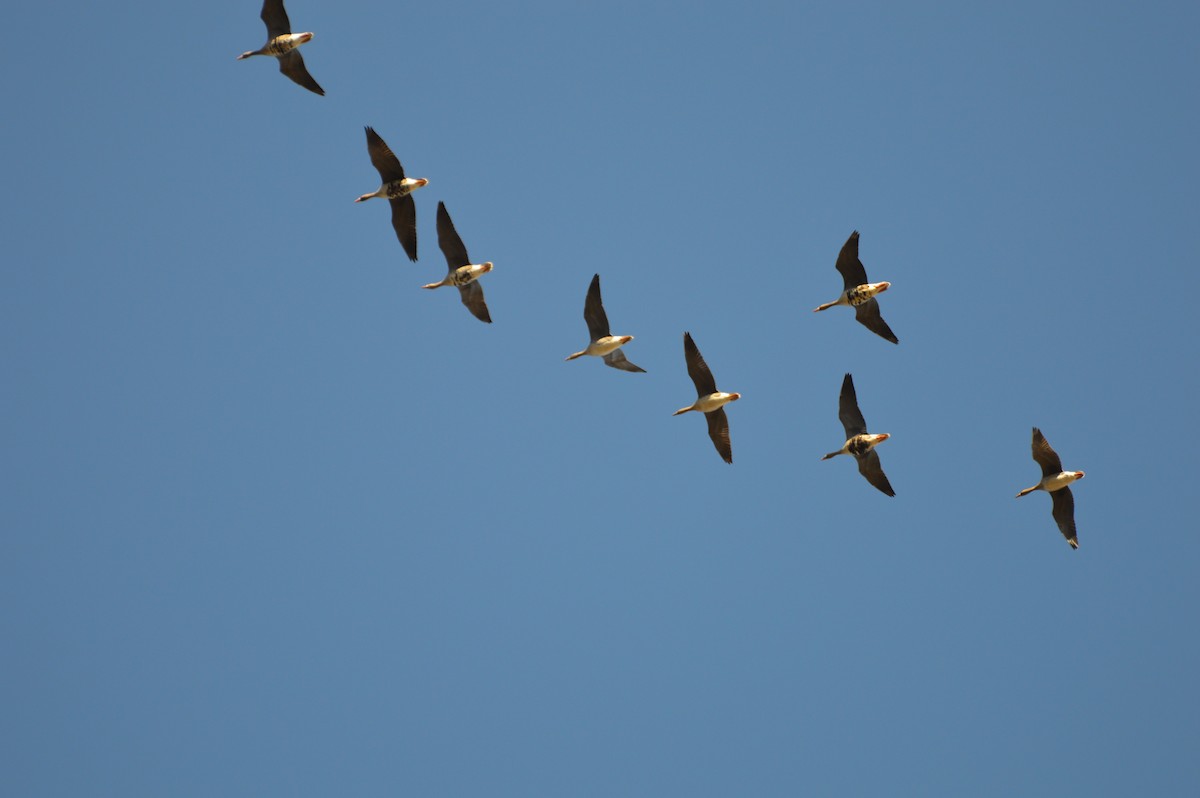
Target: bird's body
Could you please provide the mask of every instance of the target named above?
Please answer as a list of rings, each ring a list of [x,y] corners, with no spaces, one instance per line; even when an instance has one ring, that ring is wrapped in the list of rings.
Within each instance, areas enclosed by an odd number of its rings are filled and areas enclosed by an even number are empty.
[[[893,343],[898,343],[898,339],[882,318],[878,302],[875,297],[890,288],[891,284],[887,281],[874,283],[868,282],[865,268],[858,256],[859,233],[855,230],[845,243],[838,256],[836,267],[843,277],[844,289],[842,293],[837,299],[814,308],[814,313],[836,306],[846,306],[855,308],[857,320],[873,332]]]
[[[717,391],[699,396],[693,404],[675,411],[672,415],[679,415],[686,412],[693,411],[709,413],[719,409],[730,402],[740,399],[740,394],[721,392]]]
[[[376,191],[364,194],[357,198],[354,202],[362,202],[374,198],[397,199],[407,196],[417,189],[423,187],[428,184],[428,180],[421,178],[404,178],[400,180],[395,180],[384,183]]]
[[[422,287],[430,289],[452,285],[458,287],[462,302],[475,317],[487,323],[493,322],[485,301],[482,287],[477,281],[479,277],[493,269],[493,264],[489,262],[475,264],[471,262],[466,248],[457,232],[443,202],[439,202],[437,216],[438,244],[447,260],[448,270],[447,276],[441,282],[427,284]]]
[[[633,336],[616,336],[608,335],[590,342],[585,349],[568,355],[564,360],[572,360],[584,356],[590,356],[603,357],[617,350],[625,344],[633,340]]]
[[[685,332],[684,337],[685,358],[690,376],[696,388],[698,396],[693,404],[675,411],[672,415],[678,415],[692,411],[704,413],[706,417],[710,438],[721,457],[728,463],[732,463],[732,453],[728,422],[724,405],[742,398],[739,393],[730,393],[717,391],[715,379],[689,333]]]
[[[381,187],[374,192],[361,195],[354,202],[363,202],[372,198],[387,198],[392,208],[392,224],[398,240],[411,260],[417,261],[417,236],[415,203],[410,193],[427,185],[429,181],[424,178],[407,178],[399,160],[380,136],[370,127],[366,127],[367,146],[372,163],[380,175],[382,182]]]
[[[314,34],[310,31],[300,33],[287,33],[271,38],[260,50],[247,51],[238,56],[236,60],[242,60],[257,55],[279,57],[285,55],[301,45],[311,40]]]
[[[848,306],[856,308],[864,304],[879,294],[890,288],[890,283],[885,281],[878,283],[868,283],[848,288],[834,301],[826,303],[814,308],[814,312],[822,311],[836,306]]]
[[[264,0],[260,16],[268,30],[268,41],[261,49],[243,52],[237,59],[241,60],[257,55],[277,57],[281,73],[299,85],[319,95],[326,94],[323,89],[308,72],[301,55],[297,50],[299,46],[312,40],[314,34],[310,32],[292,33],[290,23],[282,0]]]
[[[866,423],[858,404],[851,374],[846,373],[839,399],[839,418],[843,425],[847,440],[839,450],[825,454],[821,459],[826,460],[842,454],[852,455],[857,461],[859,471],[869,483],[888,496],[895,496],[895,492],[882,468],[880,458],[874,447],[891,437],[889,433],[868,433]]]
[[[422,288],[429,289],[434,289],[445,286],[463,287],[473,282],[486,273],[492,271],[493,265],[490,261],[480,264],[469,264],[450,271],[442,281],[423,285]]]
[[[870,434],[863,433],[853,436],[844,443],[841,449],[824,455],[821,459],[826,460],[838,455],[847,454],[859,458],[865,455],[877,445],[890,437],[888,433]]]
[[[1042,467],[1043,477],[1036,485],[1023,489],[1016,494],[1017,499],[1038,490],[1049,492],[1052,499],[1052,514],[1062,534],[1073,549],[1078,549],[1078,543],[1074,515],[1074,500],[1069,485],[1085,476],[1084,471],[1065,471],[1062,467],[1061,460],[1039,429],[1034,427],[1032,431],[1032,458]]]
[[[585,300],[584,317],[588,327],[591,340],[585,349],[568,355],[565,359],[570,360],[585,356],[601,357],[608,366],[624,371],[644,373],[646,371],[628,360],[619,348],[633,340],[633,336],[626,335],[616,336],[611,334],[608,319],[602,303],[599,275],[595,274],[591,283]]]
[[[1071,484],[1084,476],[1084,472],[1071,472],[1064,471],[1052,474],[1043,477],[1037,485],[1022,490],[1015,496],[1021,497],[1037,490],[1043,490],[1048,492],[1052,492],[1064,489]]]

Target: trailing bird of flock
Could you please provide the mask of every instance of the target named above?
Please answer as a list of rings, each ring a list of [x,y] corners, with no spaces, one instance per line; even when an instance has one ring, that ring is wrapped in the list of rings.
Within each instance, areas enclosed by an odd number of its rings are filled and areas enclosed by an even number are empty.
[[[410,261],[418,261],[416,207],[413,192],[430,184],[426,178],[408,178],[398,158],[372,127],[365,127],[368,155],[382,182],[376,191],[359,196],[355,202],[384,197],[391,206],[391,223],[400,244]],[[856,321],[884,339],[898,345],[899,339],[884,320],[877,297],[891,288],[891,282],[869,282],[859,255],[859,231],[853,231],[837,255],[836,268],[843,278],[843,290],[836,299],[813,308],[817,312],[840,306],[854,308]],[[882,467],[876,447],[891,437],[888,433],[868,433],[851,374],[846,374],[839,394],[838,415],[846,437],[840,448],[821,457],[822,461],[844,454],[854,457],[861,475],[874,487],[891,498],[896,495]],[[437,220],[438,243],[447,261],[448,272],[442,280],[421,286],[426,289],[457,286],[463,305],[480,321],[492,323],[479,278],[493,270],[492,261],[472,262],[443,202],[438,203]],[[718,391],[713,375],[689,332],[683,334],[685,366],[698,394],[695,402],[674,412],[678,415],[694,411],[704,414],[713,445],[724,462],[733,464],[729,422],[724,406],[740,399],[742,394]],[[264,47],[237,55],[238,61],[259,55],[276,57],[281,73],[309,91],[324,97],[325,91],[309,73],[297,48],[313,40],[313,32],[293,33],[283,0],[264,0],[260,16],[269,37]],[[1018,498],[1039,490],[1050,493],[1053,519],[1072,549],[1078,549],[1074,512],[1074,499],[1069,485],[1085,476],[1083,471],[1064,471],[1060,458],[1036,426],[1032,431],[1032,457],[1042,470],[1042,480],[1016,494]],[[600,357],[610,367],[635,374],[646,371],[630,361],[620,349],[633,340],[633,335],[612,335],[600,293],[600,275],[595,274],[585,298],[584,317],[590,340],[586,347],[565,357],[567,361],[586,356]]]

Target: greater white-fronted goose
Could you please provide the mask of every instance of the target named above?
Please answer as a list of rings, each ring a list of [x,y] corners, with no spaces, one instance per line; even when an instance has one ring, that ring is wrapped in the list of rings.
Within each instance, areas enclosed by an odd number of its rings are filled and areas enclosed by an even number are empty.
[[[439,202],[437,214],[437,225],[439,245],[446,258],[448,266],[448,274],[441,282],[426,284],[422,288],[431,289],[452,285],[458,287],[462,302],[476,318],[488,323],[492,322],[484,297],[483,290],[477,281],[478,277],[494,269],[491,261],[478,264],[471,263],[467,250],[456,230],[450,216],[443,203]]]
[[[623,345],[633,340],[633,336],[611,336],[609,322],[602,303],[599,274],[595,274],[591,282],[585,301],[584,316],[590,335],[590,342],[585,349],[567,356],[565,360],[572,360],[586,355],[602,357],[605,363],[614,368],[630,372],[645,372],[645,370],[632,363],[620,350]]]
[[[824,455],[821,459],[826,460],[841,454],[852,455],[857,461],[859,470],[869,483],[888,496],[895,496],[895,492],[882,469],[880,459],[875,449],[878,444],[890,437],[887,433],[867,434],[867,426],[858,404],[851,374],[847,373],[844,378],[839,400],[839,418],[844,428],[846,440],[841,449]]]
[[[884,320],[881,315],[876,295],[887,290],[890,286],[890,282],[868,283],[864,265],[858,258],[859,232],[854,230],[839,253],[836,265],[844,280],[844,291],[836,300],[819,306],[813,312],[819,312],[835,306],[843,305],[853,307],[858,321],[870,330],[889,341],[898,344],[898,339]]]
[[[290,23],[282,0],[264,0],[260,17],[267,27],[268,41],[261,49],[242,53],[236,59],[241,60],[257,55],[273,56],[278,59],[280,71],[294,82],[319,95],[324,95],[325,91],[312,77],[307,70],[302,57],[296,48],[312,39],[313,32],[291,33]]]
[[[684,338],[685,358],[689,375],[694,383],[698,397],[692,405],[675,411],[672,415],[678,415],[691,411],[701,412],[705,414],[708,426],[709,435],[716,449],[725,462],[732,463],[732,454],[729,427],[724,405],[741,398],[740,393],[729,393],[717,391],[715,379],[689,333],[685,331]]]
[[[365,128],[369,154],[373,165],[380,174],[382,185],[377,191],[359,196],[354,202],[363,202],[375,197],[388,199],[391,206],[393,227],[400,243],[411,261],[417,261],[417,236],[415,203],[410,194],[417,189],[426,186],[429,181],[424,178],[407,178],[399,160],[380,136],[369,126]]]
[[[1084,471],[1063,471],[1060,457],[1049,444],[1040,429],[1035,426],[1032,430],[1032,457],[1042,468],[1043,477],[1038,484],[1022,490],[1016,495],[1018,498],[1037,490],[1043,490],[1049,492],[1052,498],[1052,515],[1065,539],[1073,549],[1077,549],[1078,545],[1074,515],[1074,504],[1073,495],[1068,485],[1085,476]]]

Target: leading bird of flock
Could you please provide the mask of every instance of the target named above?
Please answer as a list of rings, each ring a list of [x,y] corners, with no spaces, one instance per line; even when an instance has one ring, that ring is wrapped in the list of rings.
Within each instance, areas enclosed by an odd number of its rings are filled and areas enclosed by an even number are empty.
[[[484,297],[483,290],[477,281],[479,277],[493,269],[493,265],[490,261],[479,264],[473,264],[468,255],[466,247],[457,233],[450,216],[443,203],[439,202],[437,217],[437,225],[439,245],[447,261],[448,269],[447,276],[440,282],[423,285],[425,289],[434,289],[444,286],[455,286],[459,289],[462,302],[476,318],[488,323],[492,322]]]
[[[685,331],[684,338],[685,358],[689,375],[695,385],[698,395],[696,401],[690,406],[679,409],[672,415],[678,415],[691,411],[705,413],[710,437],[717,451],[727,463],[732,463],[731,439],[724,405],[741,398],[740,393],[729,393],[717,391],[715,379],[689,333]]]
[[[870,330],[893,343],[898,344],[898,339],[882,317],[876,296],[890,288],[890,282],[868,283],[866,270],[858,256],[859,232],[854,230],[841,249],[836,264],[837,270],[842,274],[844,281],[844,290],[838,298],[831,302],[823,304],[813,310],[817,312],[841,305],[853,307],[858,321]]]
[[[292,33],[290,23],[282,0],[264,0],[260,16],[267,28],[268,41],[261,49],[242,53],[236,59],[241,60],[257,55],[273,56],[278,59],[280,72],[296,83],[319,95],[325,95],[324,90],[312,77],[307,70],[302,57],[296,48],[310,41],[313,37],[313,32]]]
[[[1032,430],[1032,457],[1042,468],[1043,476],[1039,483],[1016,494],[1018,498],[1038,490],[1043,490],[1050,493],[1052,500],[1052,515],[1064,537],[1073,549],[1078,549],[1078,545],[1074,515],[1074,500],[1069,485],[1085,476],[1084,471],[1063,471],[1060,457],[1048,443],[1040,429],[1035,426]]]
[[[826,460],[842,454],[848,454],[854,456],[858,463],[859,470],[869,483],[888,496],[895,496],[895,492],[882,468],[879,456],[875,450],[875,446],[891,437],[888,433],[867,434],[867,426],[858,404],[851,374],[847,373],[844,378],[839,400],[839,418],[843,425],[847,439],[841,449],[824,455],[821,459]]]
[[[614,368],[630,372],[645,372],[645,370],[635,365],[620,351],[620,347],[633,340],[633,336],[611,336],[609,322],[602,303],[599,274],[595,274],[591,282],[585,301],[584,316],[591,340],[587,347],[566,357],[565,360],[572,360],[586,355],[602,357],[605,363]]]
[[[429,181],[424,178],[407,178],[399,160],[380,136],[369,126],[365,128],[369,154],[373,165],[380,175],[382,184],[377,191],[359,196],[354,202],[363,202],[375,197],[388,199],[391,206],[392,224],[398,239],[411,261],[417,261],[417,236],[415,203],[410,193],[427,185]]]

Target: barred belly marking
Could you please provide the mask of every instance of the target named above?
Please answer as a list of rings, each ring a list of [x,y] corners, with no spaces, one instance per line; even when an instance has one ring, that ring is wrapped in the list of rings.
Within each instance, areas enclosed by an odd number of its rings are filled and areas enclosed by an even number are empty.
[[[856,458],[860,457],[872,448],[868,440],[860,436],[855,436],[851,441],[848,447],[848,452]]]
[[[854,307],[860,306],[871,299],[874,294],[865,286],[860,286],[850,289],[847,293],[847,300],[850,305]]]
[[[277,57],[284,55],[294,49],[295,45],[291,34],[286,34],[275,38],[270,41],[265,49],[267,50],[270,55]]]

